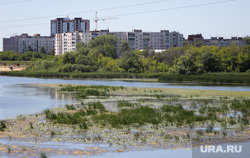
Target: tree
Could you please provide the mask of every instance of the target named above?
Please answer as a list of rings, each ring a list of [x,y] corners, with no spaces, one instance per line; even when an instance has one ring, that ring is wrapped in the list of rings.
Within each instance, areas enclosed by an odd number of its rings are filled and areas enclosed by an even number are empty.
[[[214,72],[219,71],[219,61],[217,59],[216,55],[211,52],[205,52],[203,56],[202,57],[202,63],[204,68],[206,72]]]
[[[28,61],[30,61],[33,56],[33,52],[27,52],[23,54],[23,60]]]
[[[63,63],[66,64],[75,64],[76,60],[76,53],[74,52],[66,52],[63,56]]]
[[[27,51],[25,52],[33,52],[33,50],[31,46],[29,44]]]
[[[121,58],[121,59],[119,63],[119,67],[120,67],[127,71],[127,72],[131,72],[135,73],[140,72],[144,69],[143,68],[140,58],[140,56],[139,52],[134,51],[130,50],[130,51],[125,52]]]
[[[129,50],[130,48],[129,43],[126,41],[122,41],[121,45],[120,50],[121,55],[125,52]]]
[[[246,45],[250,45],[250,36],[247,36],[243,38],[243,42],[244,41]]]
[[[47,55],[55,55],[55,48],[52,48],[51,51],[48,52]]]
[[[43,46],[40,50],[40,53],[44,54],[45,55],[46,55],[46,51],[44,47]]]
[[[195,62],[195,58],[191,58],[193,57],[189,55],[184,55],[186,56],[181,56],[178,60],[176,66],[176,72],[179,74],[183,74],[187,75],[194,74],[196,72],[197,72],[198,67],[196,66]]]
[[[110,57],[114,59],[115,58],[117,58],[117,48],[118,38],[115,37],[117,36],[111,35],[104,35],[102,36],[97,36],[93,41],[92,39],[89,43],[90,48],[96,48],[98,52],[98,54],[100,53],[104,55],[102,56]]]

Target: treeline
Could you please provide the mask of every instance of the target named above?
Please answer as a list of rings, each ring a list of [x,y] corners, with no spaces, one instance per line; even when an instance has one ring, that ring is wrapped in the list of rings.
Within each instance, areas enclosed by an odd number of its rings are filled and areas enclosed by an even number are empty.
[[[10,51],[3,51],[1,52],[0,53],[0,60],[3,61],[33,61],[44,60],[48,60],[53,59],[54,56],[52,55],[47,55],[43,53],[35,52],[27,52],[23,54],[18,53]]]
[[[14,52],[0,52],[0,60],[23,60],[30,61],[28,60],[36,61],[36,65],[27,67],[26,71],[33,72],[45,72],[68,73],[96,72],[101,73],[109,72],[124,73],[170,73],[190,75],[193,74],[200,74],[212,72],[243,72],[250,71],[250,43],[243,47],[239,47],[235,45],[231,45],[227,47],[205,46],[200,47],[192,46],[187,46],[180,48],[180,47],[168,49],[161,53],[156,53],[152,50],[142,50],[144,51],[130,49],[127,42],[122,42],[119,52],[121,53],[117,57],[117,45],[118,39],[112,35],[108,35],[106,36],[99,36],[87,44],[81,43],[77,43],[75,51],[65,53],[64,55],[58,56],[50,56],[39,53],[28,52],[22,55]]]

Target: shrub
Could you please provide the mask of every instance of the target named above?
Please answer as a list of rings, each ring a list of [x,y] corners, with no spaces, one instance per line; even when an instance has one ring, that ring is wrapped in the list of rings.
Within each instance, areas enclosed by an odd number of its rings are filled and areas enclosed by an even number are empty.
[[[2,120],[4,121],[0,121],[0,131],[2,132],[7,128],[6,121]]]

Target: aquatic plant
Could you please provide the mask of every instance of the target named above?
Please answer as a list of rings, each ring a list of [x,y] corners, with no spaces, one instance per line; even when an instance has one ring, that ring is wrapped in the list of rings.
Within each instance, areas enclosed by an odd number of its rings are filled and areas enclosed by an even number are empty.
[[[196,133],[196,134],[200,136],[204,135],[204,134],[203,130],[199,129],[201,130],[197,130]]]
[[[39,158],[47,158],[47,156],[45,152],[41,152]]]
[[[29,122],[30,128],[33,129],[33,123],[31,122]]]
[[[11,147],[12,146],[7,146],[7,150],[8,154],[10,154],[12,150]]]
[[[0,122],[0,131],[2,132],[7,128],[6,121],[2,120]]]
[[[70,105],[66,104],[66,109],[69,110],[76,110],[76,107],[74,105]]]
[[[101,122],[99,123],[105,122],[109,123],[111,126],[115,127],[119,127],[125,125],[137,124],[142,125],[147,123],[158,124],[163,121],[162,120],[161,113],[156,109],[145,106],[141,106],[134,109],[122,109],[120,112],[116,113],[102,114],[92,118],[97,122]]]
[[[137,104],[129,103],[131,102],[124,100],[120,100],[122,101],[118,101],[118,106],[119,108],[126,107],[133,107]]]

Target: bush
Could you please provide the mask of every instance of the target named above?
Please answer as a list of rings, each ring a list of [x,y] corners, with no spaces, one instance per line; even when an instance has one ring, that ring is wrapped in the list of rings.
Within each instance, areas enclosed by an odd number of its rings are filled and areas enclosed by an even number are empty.
[[[0,121],[0,131],[2,132],[7,128],[6,121]]]

